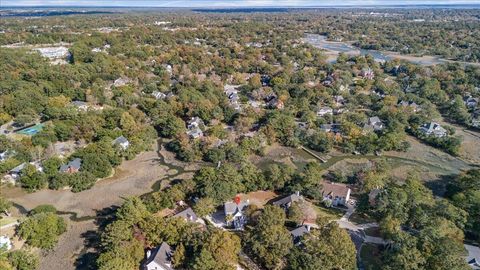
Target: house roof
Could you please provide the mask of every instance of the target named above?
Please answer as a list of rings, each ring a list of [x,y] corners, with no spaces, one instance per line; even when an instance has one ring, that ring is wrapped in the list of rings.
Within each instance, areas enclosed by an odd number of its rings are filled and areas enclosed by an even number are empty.
[[[237,204],[234,202],[228,202],[224,204],[224,212],[227,213],[231,213],[235,214],[235,213],[243,211],[243,209],[249,205],[249,202],[247,201],[242,201],[238,204]]]
[[[297,238],[302,236],[309,232],[309,229],[307,225],[302,225],[290,231],[290,235],[291,234],[293,238]]]
[[[27,163],[25,162],[17,166],[10,170],[11,173],[19,173],[26,167]]]
[[[480,269],[480,247],[475,246],[471,245],[464,244],[465,249],[467,250],[468,254],[466,258],[467,263],[474,269]]]
[[[174,215],[173,217],[179,217],[183,218],[187,221],[195,222],[198,218],[197,216],[192,209],[190,207]]]
[[[88,106],[88,103],[83,101],[72,101],[71,104],[78,107],[83,106]]]
[[[69,168],[72,168],[78,170],[82,167],[81,166],[82,160],[79,158],[75,158],[75,159],[66,164],[65,164],[60,167],[60,171],[62,172],[66,172]]]
[[[151,251],[152,252],[150,256],[145,263],[146,266],[152,262],[156,263],[162,267],[167,270],[174,270],[171,266],[170,267],[172,254],[173,254],[172,249],[166,242],[162,242],[162,244]]]
[[[370,117],[369,120],[369,124],[372,125],[379,123],[381,123],[381,121],[379,117],[377,116],[373,116],[375,117]]]
[[[278,198],[280,199],[275,199],[272,203],[272,204],[277,206],[281,206],[298,201],[302,200],[303,198],[302,196],[297,193],[293,193],[293,194],[286,196]]]
[[[124,136],[120,136],[116,138],[113,142],[113,144],[121,144],[130,142],[124,137]]]
[[[345,184],[335,183],[324,181],[322,184],[322,192],[323,196],[327,196],[328,195],[334,197],[336,196],[341,197],[347,197],[350,189]]]

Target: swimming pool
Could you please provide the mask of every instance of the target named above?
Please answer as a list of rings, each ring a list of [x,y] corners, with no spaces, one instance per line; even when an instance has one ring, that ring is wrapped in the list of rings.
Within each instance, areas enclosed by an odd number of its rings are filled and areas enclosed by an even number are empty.
[[[27,136],[32,136],[36,134],[42,130],[44,126],[43,124],[36,124],[36,125],[23,129],[19,131],[17,131],[18,134],[29,135]]]

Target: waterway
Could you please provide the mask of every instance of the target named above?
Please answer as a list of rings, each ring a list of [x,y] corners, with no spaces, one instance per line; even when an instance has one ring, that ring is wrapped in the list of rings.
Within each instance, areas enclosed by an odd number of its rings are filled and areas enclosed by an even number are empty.
[[[351,55],[369,55],[373,56],[376,61],[381,62],[390,61],[394,59],[403,59],[411,62],[416,64],[425,65],[434,65],[452,61],[445,60],[435,56],[424,56],[420,57],[411,55],[403,55],[393,52],[360,49],[346,42],[342,42],[328,41],[326,36],[323,35],[307,33],[305,36],[304,41],[309,44],[317,48],[323,49],[330,52],[338,54],[341,53],[345,53]],[[331,62],[335,62],[337,60],[332,59]]]

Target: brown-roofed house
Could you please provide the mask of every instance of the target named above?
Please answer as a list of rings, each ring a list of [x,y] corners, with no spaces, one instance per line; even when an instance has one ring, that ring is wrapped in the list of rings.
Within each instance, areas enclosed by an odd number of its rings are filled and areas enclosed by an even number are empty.
[[[331,201],[333,206],[336,206],[341,205],[346,206],[348,201],[349,201],[350,197],[351,190],[345,184],[335,183],[324,181],[322,184],[322,191],[323,201],[327,200]]]

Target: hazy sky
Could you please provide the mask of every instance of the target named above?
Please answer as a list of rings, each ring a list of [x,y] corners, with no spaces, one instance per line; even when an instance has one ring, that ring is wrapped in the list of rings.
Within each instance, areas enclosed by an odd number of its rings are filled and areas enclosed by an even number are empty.
[[[343,5],[384,5],[407,4],[480,4],[480,0],[368,0],[364,1],[356,0],[337,1],[327,0],[109,0],[21,0],[0,0],[0,6],[145,6],[168,7],[238,7],[271,6],[320,6]]]

